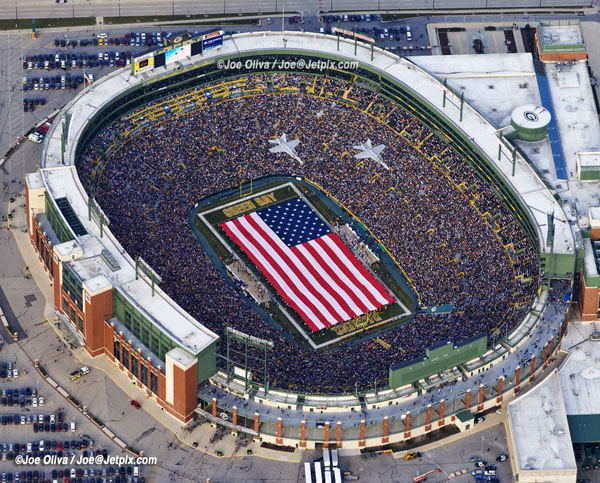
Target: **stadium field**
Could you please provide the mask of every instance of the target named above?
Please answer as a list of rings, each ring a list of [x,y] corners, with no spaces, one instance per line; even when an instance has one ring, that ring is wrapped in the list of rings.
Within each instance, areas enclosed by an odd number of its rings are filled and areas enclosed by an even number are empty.
[[[203,236],[207,244],[218,254],[229,271],[238,281],[243,280],[244,290],[259,304],[273,313],[273,321],[285,330],[297,341],[314,349],[330,349],[342,342],[347,343],[370,336],[373,332],[380,332],[409,321],[413,313],[414,301],[409,294],[410,288],[400,271],[390,273],[380,259],[368,250],[371,259],[363,258],[375,277],[379,277],[374,268],[387,280],[388,284],[378,280],[396,299],[373,310],[360,313],[353,317],[347,317],[335,324],[318,330],[309,326],[294,308],[290,307],[282,294],[273,288],[272,282],[240,246],[233,242],[222,227],[231,220],[295,200],[310,203],[311,207],[330,228],[334,226],[350,234],[348,227],[352,220],[350,214],[337,204],[337,214],[333,207],[334,202],[312,185],[293,180],[269,183],[259,182],[260,189],[252,189],[252,183],[241,184],[239,191],[231,190],[235,196],[222,198],[216,203],[210,197],[203,200],[202,207],[195,207],[193,220],[197,235]],[[270,287],[269,300],[262,302],[252,293]],[[230,268],[239,259],[248,270],[248,274],[236,272]],[[309,195],[314,201],[319,200],[319,210],[304,196]],[[362,244],[356,234],[357,248]],[[387,257],[386,251],[381,250],[381,256]],[[399,280],[394,279],[394,275],[403,277]]]

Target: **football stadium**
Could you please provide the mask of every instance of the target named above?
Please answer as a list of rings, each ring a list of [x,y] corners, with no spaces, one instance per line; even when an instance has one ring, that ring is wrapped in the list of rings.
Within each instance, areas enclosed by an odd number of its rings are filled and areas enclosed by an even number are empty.
[[[531,332],[549,306],[564,313],[575,262],[572,236],[562,210],[551,192],[511,144],[459,96],[411,62],[377,48],[366,39],[298,33],[256,33],[227,36],[217,32],[195,38],[176,37],[168,47],[145,55],[90,87],[67,105],[44,142],[41,172],[26,175],[29,236],[54,283],[56,315],[68,324],[92,357],[104,356],[174,417],[185,423],[197,414],[279,444],[307,446],[329,441],[329,422],[315,421],[308,436],[305,421],[294,423],[253,411],[243,415],[224,395],[236,395],[278,408],[349,412],[348,422],[338,422],[336,441],[356,440],[358,447],[375,446],[411,437],[411,413],[381,418],[365,433],[365,422],[353,424],[350,413],[420,396],[433,386],[464,381],[504,360]],[[431,404],[413,410],[412,427],[449,424],[462,409],[475,413],[495,406],[507,388],[519,389],[521,370],[532,377],[559,346],[563,326],[526,366],[478,385],[472,406],[470,389],[433,409]]]

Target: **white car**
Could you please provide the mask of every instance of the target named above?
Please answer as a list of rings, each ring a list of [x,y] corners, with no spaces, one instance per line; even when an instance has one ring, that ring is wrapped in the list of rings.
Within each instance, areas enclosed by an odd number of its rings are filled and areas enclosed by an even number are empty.
[[[26,417],[24,416],[20,416],[20,424],[22,425],[26,424]]]
[[[43,407],[44,405],[44,400],[43,396],[39,396],[38,401],[40,407]]]
[[[51,414],[50,417],[50,423],[52,424],[56,422],[56,419],[54,414]]]
[[[45,422],[44,421],[44,416],[43,414],[39,414],[38,418],[38,422],[41,423]]]
[[[39,144],[42,142],[42,137],[39,133],[35,132],[34,132],[30,134],[29,133],[28,139],[33,142]],[[13,375],[16,373],[17,375],[13,376],[18,378],[18,372],[15,368]]]
[[[32,451],[32,443],[28,442],[30,443],[27,443],[27,453],[31,453]]]
[[[32,397],[32,406],[35,408],[39,407],[38,406],[38,399],[34,397],[33,399]]]
[[[19,376],[18,368],[17,370],[16,367],[13,371],[13,378],[17,379]]]
[[[44,440],[40,440],[39,443],[39,451],[43,451],[44,449]]]
[[[109,36],[105,33],[99,33],[98,35],[97,33],[97,38],[100,39],[107,39],[108,37]]]

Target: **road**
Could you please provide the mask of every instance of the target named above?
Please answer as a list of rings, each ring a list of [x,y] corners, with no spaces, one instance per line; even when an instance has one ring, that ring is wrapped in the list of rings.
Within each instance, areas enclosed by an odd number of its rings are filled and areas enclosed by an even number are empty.
[[[591,6],[594,0],[403,0],[399,2],[394,0],[307,0],[206,0],[199,2],[192,0],[172,0],[168,1],[156,0],[145,1],[141,0],[67,0],[68,3],[58,4],[53,0],[6,0],[0,10],[0,19],[29,18],[137,16],[162,15],[266,13],[280,12],[315,14],[319,12],[332,12],[357,11],[366,12],[379,11],[418,10],[425,11],[437,9],[453,10],[462,9],[511,8],[515,7],[528,8]]]

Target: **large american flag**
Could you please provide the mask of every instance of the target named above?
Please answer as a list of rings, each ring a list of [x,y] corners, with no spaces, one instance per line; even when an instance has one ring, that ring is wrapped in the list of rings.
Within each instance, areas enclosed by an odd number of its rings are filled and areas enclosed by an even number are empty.
[[[242,216],[221,225],[227,234],[248,256],[292,308],[298,313],[313,332],[377,309],[395,301],[382,286],[366,269],[343,243],[301,198],[295,199]]]

